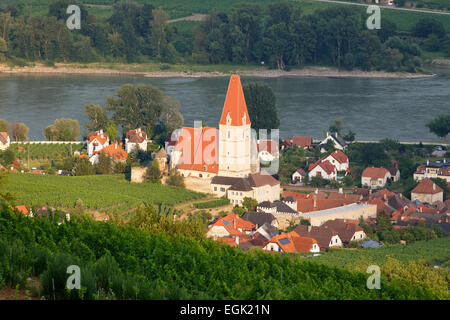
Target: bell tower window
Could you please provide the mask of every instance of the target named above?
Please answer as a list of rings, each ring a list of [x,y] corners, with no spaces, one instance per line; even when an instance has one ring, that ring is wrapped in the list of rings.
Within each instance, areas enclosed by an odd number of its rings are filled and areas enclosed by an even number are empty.
[[[244,112],[242,119],[242,124],[245,125],[246,123],[246,115]]]
[[[227,114],[226,121],[227,125],[230,125],[231,123],[231,117],[229,111]]]

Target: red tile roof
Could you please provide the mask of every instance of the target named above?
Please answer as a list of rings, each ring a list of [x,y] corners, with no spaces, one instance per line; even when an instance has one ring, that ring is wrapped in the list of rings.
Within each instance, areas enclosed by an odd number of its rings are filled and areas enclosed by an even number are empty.
[[[9,136],[8,132],[0,132],[0,142],[4,144],[8,143],[7,142],[7,140]]]
[[[102,145],[109,141],[109,137],[102,131],[104,130],[98,130],[100,131],[96,131],[89,134],[88,137],[89,144],[93,142],[94,138],[95,139]]]
[[[320,160],[319,160],[313,164],[312,163],[309,167],[309,171],[312,171],[315,167],[320,166],[327,174],[331,174],[332,173],[336,170],[335,166],[331,164],[328,160],[323,161],[321,158]]]
[[[299,235],[294,231],[287,233],[283,233],[270,239],[269,243],[275,243],[285,252],[309,252],[312,248],[313,244],[317,244],[317,242],[314,238],[303,237]]]
[[[441,188],[430,179],[428,178],[424,178],[411,192],[411,193],[430,194],[434,194],[438,193],[443,192],[443,189]]]
[[[243,232],[253,230],[255,227],[255,225],[249,221],[244,220],[234,213],[232,213],[224,217],[219,218],[210,228],[211,228],[215,226],[220,226],[225,227],[225,229],[229,232],[231,236],[241,235],[246,234]],[[239,229],[243,230],[241,231],[237,230]]]
[[[177,165],[177,169],[181,169],[203,171],[214,173],[218,173],[218,129],[214,128],[206,127],[201,128],[183,127],[180,132],[180,136],[174,150],[183,152]]]
[[[366,168],[362,173],[362,177],[368,177],[372,179],[379,179],[379,178],[383,179],[389,172],[387,169],[383,168],[369,167],[370,168]]]
[[[342,150],[339,150],[332,152],[330,155],[334,158],[340,163],[347,163],[349,160],[346,154],[341,151]]]
[[[376,198],[367,201],[368,204],[372,204],[377,206],[377,213],[379,213],[383,211],[388,215],[392,213],[394,211],[380,198]]]
[[[312,145],[312,137],[307,137],[293,136],[293,137],[292,141],[294,145],[304,147],[308,147]]]
[[[134,143],[141,143],[145,141],[147,137],[146,133],[139,128],[138,129],[130,130],[128,131],[126,135],[126,140],[127,138],[129,142]]]
[[[243,125],[250,124],[250,118],[248,113],[244,95],[241,82],[239,75],[232,75],[230,79],[228,88],[223,109],[221,117],[219,124],[226,125],[227,123],[227,115],[229,114],[231,118],[231,122],[230,125],[235,126],[239,126]],[[243,119],[245,121],[243,124]]]
[[[29,212],[25,205],[17,205],[19,206],[15,206],[11,208],[14,209],[25,215],[28,215],[29,213]]]
[[[121,148],[116,144],[113,144],[101,149],[101,152],[103,152],[111,157],[115,160],[120,160],[122,161],[127,159],[128,157],[128,155],[126,151]]]

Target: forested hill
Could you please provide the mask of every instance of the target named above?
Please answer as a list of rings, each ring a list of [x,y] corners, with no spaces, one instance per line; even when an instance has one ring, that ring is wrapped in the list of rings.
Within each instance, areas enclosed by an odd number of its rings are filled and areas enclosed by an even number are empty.
[[[43,61],[49,65],[59,62],[163,62],[168,68],[171,63],[194,64],[214,64],[263,65],[286,70],[307,65],[325,65],[348,69],[420,72],[422,51],[433,52],[438,56],[450,55],[450,38],[447,24],[441,22],[442,17],[424,16],[407,30],[399,29],[397,23],[402,23],[408,15],[394,21],[391,15],[383,15],[381,30],[368,30],[366,26],[367,14],[361,7],[334,5],[308,1],[291,1],[281,2],[272,0],[243,2],[203,1],[169,2],[173,4],[180,2],[179,11],[165,4],[165,8],[159,7],[161,1],[116,2],[113,6],[111,1],[85,1],[81,2],[81,30],[69,30],[66,26],[67,6],[78,1],[69,0],[41,1],[39,5],[32,0],[22,0],[0,5],[0,60],[20,65],[32,61]],[[189,11],[210,13],[203,22],[168,23],[169,18],[185,14]],[[106,9],[110,11],[106,17],[103,13]],[[48,4],[46,10],[42,3]]]
[[[243,253],[240,249],[199,237],[184,237],[182,232],[191,228],[172,227],[179,223],[170,218],[163,223],[158,215],[146,213],[139,226],[153,229],[148,231],[131,226],[118,226],[111,222],[97,222],[75,217],[58,225],[58,216],[30,218],[4,207],[0,212],[0,286],[22,287],[29,276],[39,277],[45,298],[52,299],[250,299],[426,299],[449,298],[424,286],[408,283],[399,278],[388,282],[382,277],[381,290],[368,290],[366,284],[368,274],[353,272],[263,252]],[[67,269],[71,265],[78,265],[81,271],[81,290],[66,290]],[[170,235],[168,229],[176,232]]]

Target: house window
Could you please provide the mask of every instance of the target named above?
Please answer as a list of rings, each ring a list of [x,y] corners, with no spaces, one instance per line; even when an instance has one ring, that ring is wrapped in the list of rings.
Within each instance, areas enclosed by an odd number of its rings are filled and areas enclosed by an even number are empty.
[[[217,187],[214,187],[214,191],[217,191]]]
[[[225,192],[225,188],[221,187],[220,190],[221,192]]]

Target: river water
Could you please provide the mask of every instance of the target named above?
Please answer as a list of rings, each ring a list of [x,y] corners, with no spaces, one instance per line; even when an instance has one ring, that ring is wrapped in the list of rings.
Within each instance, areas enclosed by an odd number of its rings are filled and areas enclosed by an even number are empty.
[[[424,125],[436,115],[450,112],[450,71],[440,69],[438,77],[418,79],[376,79],[296,78],[292,77],[270,78],[242,78],[243,83],[258,81],[268,84],[275,92],[280,120],[280,137],[296,135],[323,138],[330,123],[337,117],[343,118],[344,132],[350,129],[355,132],[357,140],[374,140],[388,137],[402,141],[428,141],[437,139]],[[87,120],[84,110],[84,105],[89,103],[103,105],[107,96],[112,96],[124,83],[139,84],[151,84],[161,89],[165,94],[179,99],[186,126],[193,126],[193,120],[203,120],[210,126],[217,126],[223,105],[227,88],[228,78],[147,78],[143,76],[95,75],[12,75],[0,74],[0,119],[11,121],[23,122],[30,128],[29,139],[43,140],[42,130],[58,118],[67,117],[79,120],[81,125]]]

